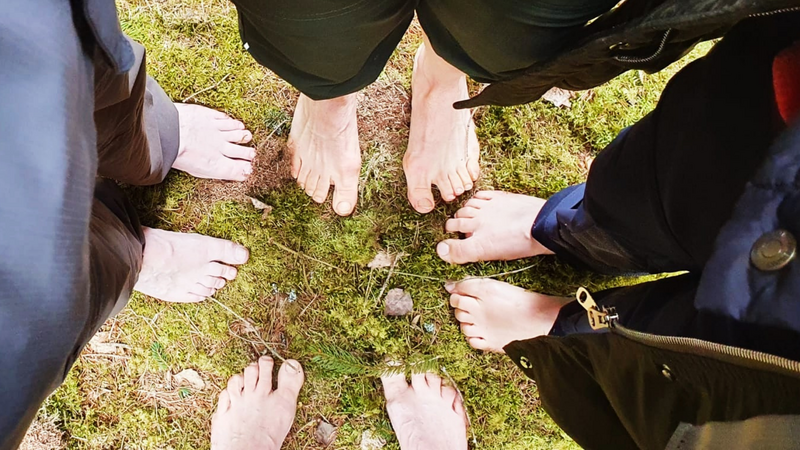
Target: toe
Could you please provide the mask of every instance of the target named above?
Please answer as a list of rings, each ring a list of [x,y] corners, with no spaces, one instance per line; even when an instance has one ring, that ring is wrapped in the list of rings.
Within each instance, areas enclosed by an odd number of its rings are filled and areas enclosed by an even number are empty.
[[[453,411],[458,415],[464,420],[465,425],[468,425],[469,420],[468,420],[464,406],[462,397],[456,390],[456,395],[453,401]]]
[[[481,200],[491,200],[495,197],[496,193],[496,191],[480,191],[476,192],[473,198]]]
[[[455,309],[454,314],[455,317],[458,322],[465,325],[469,324],[474,325],[475,323],[475,318],[469,313],[463,310],[459,309]]]
[[[443,399],[448,405],[452,405],[455,401],[458,396],[456,389],[450,386],[443,386],[441,390],[441,394]]]
[[[244,144],[250,142],[252,139],[252,135],[250,131],[243,129],[236,129],[238,130],[226,131],[221,132],[222,137],[226,142],[234,144]]]
[[[252,161],[256,157],[256,152],[253,148],[227,143],[223,145],[221,150],[222,154],[229,158],[239,159],[248,161]]]
[[[402,395],[409,387],[409,385],[406,380],[405,374],[401,372],[392,372],[381,376],[381,379],[384,390],[385,396],[388,402],[392,401]]]
[[[330,187],[330,178],[320,178],[317,183],[315,189],[311,195],[313,200],[317,203],[323,203],[326,201]]]
[[[196,283],[191,289],[189,293],[195,295],[205,298],[211,297],[216,294],[216,289],[206,287],[198,283]]]
[[[315,180],[309,180],[312,174],[312,168],[311,164],[301,160],[298,166],[296,180],[298,184],[301,188],[305,189],[307,182]]]
[[[241,121],[231,118],[223,113],[224,117],[218,118],[215,124],[217,129],[223,132],[243,130],[245,129],[245,125]]]
[[[305,183],[303,186],[304,192],[315,201],[317,201],[313,196],[317,188],[317,186],[320,182],[320,175],[316,173],[311,173],[306,179]],[[324,199],[318,202],[316,203],[321,203]]]
[[[257,363],[252,363],[245,368],[243,378],[244,376],[244,393],[254,392],[258,383],[259,379],[259,367]]]
[[[338,182],[334,188],[333,207],[336,213],[341,216],[347,216],[351,214],[355,208],[358,196],[358,177],[356,176],[351,179]]]
[[[296,401],[304,382],[304,373],[301,364],[295,360],[285,360],[281,366],[278,373],[278,380],[277,391],[283,395]]]
[[[451,202],[455,200],[457,196],[451,183],[448,177],[443,179],[439,180],[438,179],[435,183],[439,190],[442,198],[445,202]]]
[[[216,412],[216,414],[222,414],[228,411],[231,405],[230,395],[227,389],[220,392]]]
[[[430,392],[430,388],[426,379],[425,373],[414,373],[411,377],[411,385],[416,393],[426,393]]]
[[[465,206],[460,209],[455,213],[454,218],[469,219],[477,217],[479,209],[469,206]]]
[[[492,295],[492,290],[501,286],[508,284],[496,280],[485,278],[467,278],[453,284],[452,289],[448,292],[469,296],[477,299],[484,298]],[[465,242],[469,240],[468,238],[467,240],[457,242]]]
[[[300,183],[299,176],[302,170],[302,160],[299,155],[297,151],[294,151],[291,138],[287,146],[291,154],[291,173],[292,177]]]
[[[473,348],[484,351],[492,351],[490,344],[485,339],[477,337],[468,337],[467,340],[468,344]],[[499,353],[505,353],[501,350],[498,350]]]
[[[249,250],[243,246],[230,241],[219,239],[214,241],[214,245],[208,247],[209,255],[209,259],[213,261],[218,261],[222,263],[240,265],[245,264],[249,259]]]
[[[462,240],[454,239],[448,239],[437,244],[437,254],[444,260],[452,264],[463,264],[473,262],[481,261],[484,251],[476,237],[471,237]]]
[[[460,328],[465,337],[470,338],[482,338],[483,334],[481,329],[477,326],[473,324],[460,324]]]
[[[457,173],[453,173],[448,176],[454,195],[458,196],[462,195],[466,190],[464,184],[461,179]]]
[[[230,281],[235,279],[239,271],[234,267],[223,264],[216,262],[212,262],[207,265],[206,273],[213,277],[220,277],[226,280]]]
[[[413,173],[409,174],[407,171],[406,175],[408,187],[408,198],[413,208],[420,213],[427,213],[434,209],[435,204],[434,201],[430,182],[423,176]]]
[[[479,307],[478,300],[473,297],[463,295],[459,294],[452,294],[450,298],[450,305],[454,308],[458,309],[471,314],[476,311]]]
[[[274,360],[270,357],[265,355],[260,357],[258,361],[259,373],[259,381],[256,390],[263,393],[268,393],[272,391],[272,377],[274,364]]]
[[[473,181],[466,167],[467,166],[460,166],[457,170],[457,174],[466,192],[473,188]]]
[[[250,161],[246,161],[220,157],[217,166],[216,176],[212,177],[222,180],[235,181],[245,181],[252,172],[252,164]]]
[[[439,376],[431,372],[425,373],[425,378],[428,385],[433,391],[437,393],[441,393],[442,384],[442,380]]]
[[[227,389],[230,399],[233,402],[241,397],[244,386],[243,376],[242,374],[238,374],[231,377],[228,382]]]
[[[453,218],[446,221],[445,226],[445,230],[449,233],[474,233],[477,229],[478,221],[473,219],[465,218]]]
[[[211,276],[203,276],[199,282],[202,285],[209,288],[218,290],[223,288],[226,283],[224,278],[217,277]]]

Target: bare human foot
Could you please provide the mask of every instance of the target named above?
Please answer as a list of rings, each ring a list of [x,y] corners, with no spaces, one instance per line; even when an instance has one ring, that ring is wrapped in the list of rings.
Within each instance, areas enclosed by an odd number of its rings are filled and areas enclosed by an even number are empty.
[[[426,37],[416,54],[412,79],[412,101],[411,124],[408,148],[404,157],[403,164],[408,186],[408,198],[413,208],[420,213],[429,213],[435,207],[431,184],[436,184],[443,200],[449,202],[472,188],[480,173],[479,156],[479,146],[470,110],[457,110],[452,107],[455,102],[469,97],[465,75],[435,54]]]
[[[549,296],[528,291],[497,280],[473,278],[454,283],[449,283],[444,287],[451,294],[450,303],[455,309],[455,317],[460,323],[460,327],[468,342],[474,348],[499,353],[505,353],[503,349],[510,342],[529,339],[548,334],[552,328],[562,306],[573,300],[569,298]]]
[[[178,155],[172,167],[196,177],[211,179],[243,181],[252,173],[252,161],[255,157],[255,149],[239,145],[252,141],[252,134],[246,130],[244,124],[219,111],[197,105],[175,103],[179,117],[180,145]]]
[[[257,363],[253,363],[244,370],[244,374],[235,375],[229,381],[227,388],[220,393],[217,409],[212,418],[211,433],[211,450],[279,450],[294,422],[299,392],[304,382],[304,375],[300,363],[293,360],[286,361],[279,370],[277,389],[272,390],[273,359],[263,355]]]
[[[145,294],[165,301],[182,303],[199,302],[213,295],[228,282],[236,278],[238,271],[234,266],[246,263],[250,255],[246,248],[233,242],[195,234],[178,233],[144,227],[145,245],[142,268],[134,289]]]
[[[289,149],[292,153],[292,175],[309,196],[317,203],[325,203],[331,185],[335,185],[332,205],[335,212],[342,216],[350,215],[356,207],[361,161],[356,112],[357,102],[355,94],[328,100],[315,101],[301,93],[296,106],[288,143]]]
[[[535,219],[546,201],[535,197],[498,191],[479,191],[456,213],[454,218],[448,220],[445,225],[446,231],[453,233],[458,232],[466,235],[466,239],[448,239],[437,244],[437,253],[444,260],[453,264],[461,264],[480,261],[511,260],[553,253],[533,238],[531,232]]]
[[[387,402],[387,411],[402,450],[467,450],[467,419],[463,404],[459,394],[453,387],[442,385],[442,378],[432,373],[412,375],[411,385],[408,384],[404,374],[385,375],[381,378]]]

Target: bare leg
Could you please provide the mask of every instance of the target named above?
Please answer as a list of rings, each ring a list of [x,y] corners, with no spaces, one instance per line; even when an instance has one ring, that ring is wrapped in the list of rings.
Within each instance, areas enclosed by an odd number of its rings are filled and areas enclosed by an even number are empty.
[[[446,285],[446,289],[451,293],[450,303],[455,309],[455,317],[460,323],[462,332],[471,346],[477,349],[500,353],[504,353],[503,348],[512,341],[528,339],[548,334],[553,326],[562,306],[570,302],[570,298],[548,296],[531,292],[497,280],[474,278]]]
[[[226,282],[236,278],[238,271],[234,266],[246,263],[250,255],[246,248],[233,242],[195,234],[179,233],[149,228],[144,228],[145,244],[142,267],[139,277],[134,289],[145,294],[165,301],[186,303],[203,301],[225,286]]]
[[[200,178],[240,181],[245,180],[252,172],[252,161],[255,156],[255,149],[238,145],[250,142],[253,134],[246,130],[243,123],[228,116],[224,113],[203,106],[175,103],[179,117],[180,139],[180,147],[178,155],[172,167]]]
[[[297,179],[298,183],[315,202],[322,203],[326,201],[330,187],[334,184],[333,208],[336,213],[343,216],[351,214],[356,205],[361,161],[356,112],[357,103],[355,94],[328,100],[315,101],[301,94],[296,107],[288,144],[292,155],[292,175]]]
[[[381,377],[387,402],[387,410],[402,450],[467,450],[467,420],[463,404],[456,390],[452,387],[442,385],[442,378],[432,373],[412,375],[411,385],[407,382],[404,373]]]
[[[466,76],[435,54],[426,36],[416,55],[412,80],[412,104],[411,127],[408,148],[404,158],[404,168],[408,186],[408,198],[415,210],[421,213],[430,212],[434,207],[431,185],[437,186],[443,199],[448,202],[472,188],[480,173],[479,158],[479,146],[470,110],[457,110],[452,107],[454,102],[468,98]]]
[[[438,244],[437,252],[443,260],[455,264],[481,261],[512,260],[552,253],[532,237],[531,232],[535,219],[546,201],[535,197],[496,191],[480,191],[459,210],[454,217],[446,222],[446,231],[453,233],[458,232],[466,235],[466,239],[448,239]]]
[[[299,362],[293,360],[285,361],[278,373],[278,386],[276,390],[272,390],[273,359],[263,355],[257,363],[250,364],[243,373],[230,378],[227,388],[220,393],[217,409],[212,418],[211,435],[211,450],[279,450],[294,421],[299,393],[304,381],[304,375]]]

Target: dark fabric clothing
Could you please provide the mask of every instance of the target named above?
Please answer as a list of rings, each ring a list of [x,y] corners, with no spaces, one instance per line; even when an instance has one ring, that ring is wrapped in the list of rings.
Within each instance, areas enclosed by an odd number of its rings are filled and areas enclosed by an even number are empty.
[[[123,306],[134,285],[141,263],[143,236],[134,211],[112,180],[96,183],[97,174],[110,174],[135,184],[159,182],[170,168],[178,150],[177,112],[161,89],[145,88],[144,62],[141,47],[136,59],[127,40],[122,45],[109,30],[119,30],[112,2],[86,2],[95,26],[93,33],[82,3],[51,0],[5,0],[0,3],[0,123],[2,163],[0,167],[0,249],[4,257],[0,263],[0,402],[4,407],[0,419],[0,450],[15,449],[42,402],[62,381],[85,344],[111,313]],[[105,47],[95,47],[99,41],[105,42]],[[113,75],[126,66],[121,76]]]
[[[565,337],[542,337],[531,341],[515,342],[505,347],[505,351],[529,377],[536,380],[540,399],[545,410],[579,445],[588,450],[599,449],[619,450],[630,449],[663,450],[680,423],[697,425],[712,422],[738,421],[765,415],[800,414],[800,371],[781,369],[773,365],[757,363],[743,358],[726,358],[688,346],[659,346],[635,341],[615,333],[591,335],[573,335]]]
[[[638,305],[621,307],[623,320],[636,323],[635,330],[654,332],[640,317],[662,324],[657,333],[696,337],[765,351],[776,342],[774,333],[746,331],[721,319],[721,315],[742,321],[745,309],[761,322],[772,316],[771,325],[792,330],[800,334],[800,312],[790,300],[779,310],[775,290],[754,284],[759,279],[768,284],[774,282],[774,275],[763,276],[748,263],[751,246],[762,234],[776,229],[800,227],[785,220],[768,208],[790,203],[791,193],[765,188],[788,184],[771,178],[777,175],[757,175],[758,168],[769,162],[770,145],[787,126],[777,108],[773,82],[773,59],[800,37],[800,13],[789,13],[768,18],[746,20],[722,40],[707,56],[688,65],[668,83],[655,110],[623,133],[595,159],[586,185],[571,188],[550,198],[537,219],[531,234],[558,255],[599,272],[614,274],[688,271],[695,275],[691,292],[696,289],[696,276],[704,275],[696,307],[704,311],[697,317],[692,295],[683,296],[683,301],[648,307],[636,304],[641,295],[616,295],[617,302]],[[590,330],[583,309],[577,305],[563,310],[553,332],[564,333]],[[714,244],[723,225],[730,227],[739,215],[743,222],[723,244]],[[714,272],[705,270],[714,251],[721,270]],[[782,167],[791,180],[791,163],[781,156]],[[718,295],[721,285],[726,287],[724,296]],[[708,301],[715,306],[699,308]],[[755,219],[765,222],[754,228]],[[793,279],[789,270],[783,276]],[[760,294],[767,298],[756,301]]]
[[[316,100],[339,97],[359,90],[376,79],[407,29],[415,13],[437,54],[476,80],[490,82],[508,78],[535,63],[549,58],[570,42],[586,22],[604,13],[617,3],[613,0],[583,0],[521,2],[514,0],[306,0],[288,2],[275,0],[233,0],[239,12],[240,32],[245,47],[258,62],[267,67],[311,98]]]
[[[700,0],[696,1],[670,0],[628,0],[608,14],[585,27],[577,38],[551,58],[537,62],[522,72],[488,86],[478,95],[466,101],[455,103],[456,108],[468,108],[485,105],[509,106],[536,101],[553,86],[575,91],[589,89],[600,85],[629,70],[643,70],[650,73],[657,72],[684,55],[700,42],[721,37],[736,24],[749,17],[770,15],[774,12],[800,8],[800,0]]]
[[[778,108],[774,88],[774,59],[800,39],[800,11],[746,20],[734,27],[707,56],[685,67],[667,86],[655,111],[621,134],[594,162],[586,186],[574,187],[548,201],[537,219],[532,233],[552,250],[597,270],[617,269],[618,273],[632,272],[687,271],[682,275],[592,294],[601,307],[614,307],[618,317],[608,332],[591,330],[586,312],[576,301],[563,307],[550,336],[510,343],[504,350],[537,384],[543,405],[560,426],[581,445],[590,449],[663,449],[679,425],[739,421],[766,415],[800,414],[800,352],[796,344],[800,339],[800,260],[785,258],[785,267],[768,270],[757,268],[751,250],[758,247],[758,239],[780,229],[800,237],[800,122],[786,123]]]

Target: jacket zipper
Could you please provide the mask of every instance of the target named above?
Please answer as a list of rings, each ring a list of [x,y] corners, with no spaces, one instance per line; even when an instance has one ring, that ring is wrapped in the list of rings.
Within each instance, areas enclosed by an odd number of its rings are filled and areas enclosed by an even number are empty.
[[[613,56],[614,59],[620,62],[631,64],[642,64],[651,62],[661,55],[672,33],[673,29],[667,29],[662,36],[657,49],[651,56],[647,57]],[[789,7],[771,11],[756,13],[749,15],[750,18],[765,17],[798,11],[800,11],[800,7]]]
[[[798,7],[789,7],[772,11],[757,13],[752,14],[748,17],[754,18],[752,17],[764,17],[791,12],[800,11],[800,6]]]
[[[693,338],[654,335],[625,328],[619,322],[619,317],[614,307],[598,306],[588,291],[581,287],[576,294],[576,298],[583,308],[587,310],[590,324],[594,330],[606,329],[637,342],[655,347],[706,356],[721,356],[749,366],[757,365],[769,369],[776,369],[782,372],[787,372],[795,376],[800,376],[800,362],[765,353],[715,343]]]

